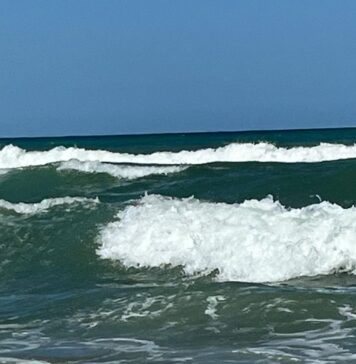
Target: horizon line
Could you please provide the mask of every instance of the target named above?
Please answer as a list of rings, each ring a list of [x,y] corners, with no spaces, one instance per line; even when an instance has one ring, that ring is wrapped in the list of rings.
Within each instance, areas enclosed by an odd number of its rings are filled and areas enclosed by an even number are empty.
[[[111,134],[77,134],[59,135],[37,136],[0,136],[0,140],[19,139],[43,139],[54,138],[58,139],[81,138],[99,138],[112,137],[149,136],[177,135],[192,134],[218,134],[239,133],[243,134],[247,133],[278,132],[289,132],[308,131],[348,129],[356,129],[356,124],[355,126],[327,127],[306,128],[268,129],[254,129],[232,130],[204,131],[192,131],[170,132],[135,133]]]

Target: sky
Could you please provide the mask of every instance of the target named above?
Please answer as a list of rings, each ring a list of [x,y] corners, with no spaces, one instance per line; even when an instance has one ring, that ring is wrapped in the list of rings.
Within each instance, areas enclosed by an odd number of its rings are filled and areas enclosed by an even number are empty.
[[[94,0],[0,0],[0,136],[88,135],[265,129],[283,129],[356,126],[356,1],[352,0],[268,0]]]

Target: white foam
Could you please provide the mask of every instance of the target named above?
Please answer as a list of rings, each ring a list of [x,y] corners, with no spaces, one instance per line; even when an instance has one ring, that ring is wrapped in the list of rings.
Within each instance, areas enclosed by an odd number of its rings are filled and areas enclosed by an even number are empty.
[[[301,162],[316,162],[352,158],[356,158],[356,144],[352,145],[332,144],[324,143],[311,147],[301,147],[285,148],[277,147],[269,143],[232,143],[225,146],[214,149],[210,148],[193,151],[184,150],[177,152],[157,152],[150,154],[138,154],[118,153],[102,150],[89,150],[73,147],[67,148],[63,147],[59,147],[46,151],[28,151],[12,145],[8,145],[0,150],[0,168],[15,168],[42,165],[52,163],[69,161],[75,159],[83,162],[88,161],[119,163],[156,164],[172,164],[176,165],[183,164],[201,164],[215,162],[243,162],[248,161],[271,162],[284,162],[288,163]]]
[[[209,296],[207,299],[208,305],[204,313],[209,316],[214,320],[216,320],[218,317],[217,310],[217,306],[220,301],[224,301],[225,300],[224,296],[219,295],[217,296]]]
[[[30,360],[26,360],[17,358],[7,357],[0,357],[0,363],[5,364],[15,363],[16,364],[50,364],[50,363],[46,361]]]
[[[325,202],[298,209],[287,209],[278,202],[274,202],[271,197],[261,200],[248,200],[241,204],[232,204],[201,202],[195,199],[177,199],[167,198],[157,195],[150,195],[142,198],[137,205],[130,206],[119,213],[118,220],[104,227],[100,233],[98,254],[103,258],[120,260],[126,267],[157,267],[165,265],[182,266],[187,274],[207,274],[217,270],[219,280],[226,281],[269,282],[281,281],[301,276],[312,276],[332,273],[339,270],[354,272],[356,265],[356,207],[345,209],[337,205]]]
[[[143,177],[151,175],[166,175],[172,173],[176,173],[181,171],[187,168],[182,166],[144,166],[122,165],[116,165],[94,161],[81,162],[77,160],[72,160],[70,161],[61,163],[57,170],[75,170],[87,173],[105,173],[110,175],[119,179],[134,179]]]
[[[78,203],[87,203],[91,204],[95,203],[99,203],[99,198],[94,199],[90,199],[81,197],[64,197],[62,198],[57,198],[45,199],[38,203],[22,203],[24,202],[16,203],[12,203],[5,200],[0,199],[0,209],[4,209],[13,211],[19,214],[34,214],[46,211],[51,208],[55,206],[62,205],[68,205]]]

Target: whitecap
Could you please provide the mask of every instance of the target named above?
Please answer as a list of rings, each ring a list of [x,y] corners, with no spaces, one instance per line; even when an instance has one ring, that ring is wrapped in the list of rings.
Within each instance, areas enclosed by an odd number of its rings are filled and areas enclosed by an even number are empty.
[[[98,254],[103,258],[119,260],[127,267],[142,267],[181,266],[187,275],[217,273],[217,279],[223,281],[276,282],[302,276],[313,276],[342,271],[354,272],[356,265],[356,207],[345,209],[335,204],[324,202],[298,209],[288,209],[270,197],[260,200],[248,200],[240,204],[202,202],[196,199],[178,199],[168,198],[158,195],[144,196],[137,204],[128,207],[119,213],[118,220],[109,224],[103,228],[98,238],[99,243]]]
[[[60,171],[65,170],[74,170],[86,173],[103,173],[108,174],[116,178],[121,179],[130,179],[128,180],[144,177],[151,175],[165,175],[180,172],[187,168],[183,166],[152,166],[118,165],[103,163],[96,161],[89,161],[83,162],[76,160],[70,160],[72,161],[62,162],[56,169]]]
[[[66,162],[74,159],[82,162],[91,161],[115,163],[158,164],[172,165],[189,164],[202,164],[216,162],[245,162],[249,161],[268,162],[283,162],[287,163],[304,162],[317,162],[343,159],[356,158],[356,144],[350,145],[323,143],[310,147],[301,146],[288,148],[278,147],[272,144],[264,142],[258,143],[233,143],[217,148],[209,148],[192,151],[184,150],[177,152],[165,151],[148,154],[136,154],[113,152],[102,150],[88,150],[81,148],[71,147],[67,148],[62,146],[46,151],[27,151],[16,146],[12,145],[8,145],[0,150],[0,169],[17,168],[31,166],[36,166],[59,162]]]
[[[78,203],[85,204],[94,204],[99,203],[99,198],[92,199],[81,197],[63,197],[59,198],[44,199],[40,202],[36,203],[25,203],[21,202],[17,203],[12,203],[2,199],[0,199],[0,209],[4,209],[8,210],[13,211],[19,214],[35,214],[43,212],[55,206],[64,205],[69,205]]]

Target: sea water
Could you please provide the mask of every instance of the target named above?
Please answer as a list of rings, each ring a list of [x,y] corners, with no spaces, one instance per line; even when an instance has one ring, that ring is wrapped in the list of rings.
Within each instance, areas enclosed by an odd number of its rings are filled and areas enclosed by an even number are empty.
[[[326,363],[356,361],[356,129],[223,133],[21,139],[0,139],[0,363],[289,363],[293,362]]]

